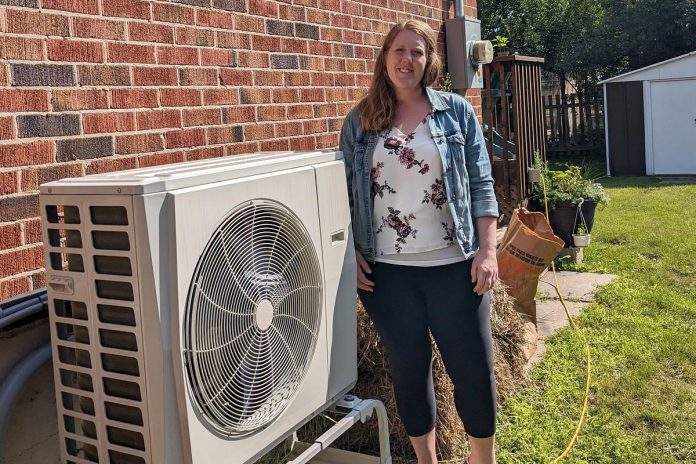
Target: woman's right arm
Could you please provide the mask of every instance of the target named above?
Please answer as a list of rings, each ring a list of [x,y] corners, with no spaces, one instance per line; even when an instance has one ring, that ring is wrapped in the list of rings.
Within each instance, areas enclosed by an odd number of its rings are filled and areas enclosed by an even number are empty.
[[[354,125],[355,118],[351,118],[351,112],[344,121],[339,140],[339,150],[343,153],[351,217],[353,219],[354,209],[353,186],[354,178],[354,143],[356,135],[356,128]],[[367,279],[366,274],[371,274],[371,269],[368,263],[357,249],[355,250],[357,265],[357,288],[371,292],[374,284],[371,280]]]

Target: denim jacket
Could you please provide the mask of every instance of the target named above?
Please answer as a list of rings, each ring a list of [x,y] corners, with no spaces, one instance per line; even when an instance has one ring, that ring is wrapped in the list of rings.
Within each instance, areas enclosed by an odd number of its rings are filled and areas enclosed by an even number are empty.
[[[427,94],[435,117],[429,118],[430,131],[440,153],[446,190],[459,244],[465,255],[471,256],[479,249],[474,218],[486,216],[498,217],[498,207],[494,191],[489,158],[481,128],[471,105],[461,95],[437,91],[427,88]],[[375,241],[372,223],[373,205],[371,194],[371,171],[373,164],[373,156],[378,138],[377,132],[366,132],[361,128],[359,112],[354,108],[346,117],[341,131],[339,148],[344,156],[355,247],[367,261],[375,262]]]

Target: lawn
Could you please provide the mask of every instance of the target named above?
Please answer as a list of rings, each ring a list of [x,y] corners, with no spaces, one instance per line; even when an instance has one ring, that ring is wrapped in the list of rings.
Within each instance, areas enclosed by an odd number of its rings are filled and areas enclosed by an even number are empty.
[[[607,178],[602,180],[611,198],[610,204],[597,212],[591,246],[585,250],[585,262],[579,266],[563,265],[565,269],[613,273],[620,277],[600,290],[593,304],[583,311],[577,322],[589,339],[592,361],[592,381],[588,416],[575,447],[563,463],[696,463],[696,200],[696,184],[667,185],[654,178]],[[570,329],[563,329],[550,340],[544,359],[531,372],[531,385],[520,390],[500,404],[498,438],[499,463],[549,463],[562,452],[573,434],[583,399],[585,376],[584,352],[581,337]]]

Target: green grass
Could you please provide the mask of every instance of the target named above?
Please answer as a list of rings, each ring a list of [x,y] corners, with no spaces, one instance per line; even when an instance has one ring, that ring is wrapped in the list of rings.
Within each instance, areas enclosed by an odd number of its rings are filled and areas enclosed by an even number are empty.
[[[592,361],[592,382],[588,416],[577,442],[564,463],[696,463],[696,200],[696,184],[665,185],[652,178],[608,178],[602,180],[612,199],[608,207],[597,211],[591,246],[585,250],[585,262],[578,266],[562,264],[565,269],[613,273],[620,277],[600,290],[595,300],[577,320],[589,339]],[[500,463],[549,463],[564,450],[574,431],[583,400],[585,376],[585,361],[581,336],[570,329],[564,329],[548,340],[546,356],[531,372],[532,384],[504,401],[499,410],[498,449]]]

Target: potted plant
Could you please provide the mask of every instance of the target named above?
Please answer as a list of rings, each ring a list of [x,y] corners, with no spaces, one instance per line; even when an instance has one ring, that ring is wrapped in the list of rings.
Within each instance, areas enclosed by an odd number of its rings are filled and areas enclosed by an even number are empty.
[[[591,234],[586,230],[586,226],[580,225],[577,229],[572,235],[572,239],[574,247],[585,247],[589,246],[591,239]]]
[[[556,235],[565,241],[566,246],[583,246],[574,244],[573,234],[587,237],[583,239],[579,238],[579,243],[588,242],[594,221],[594,215],[596,207],[605,205],[609,199],[602,185],[594,181],[590,171],[585,167],[574,165],[568,165],[565,170],[550,170],[545,162],[537,155],[534,164],[534,168],[539,170],[546,186],[546,196],[549,209],[549,222]],[[542,182],[534,184],[533,193],[530,200],[530,209],[544,211],[544,195]]]
[[[496,35],[494,39],[490,42],[493,44],[497,56],[505,56],[509,55],[509,39],[504,36]]]

